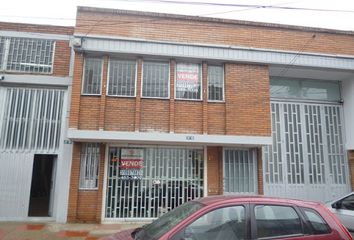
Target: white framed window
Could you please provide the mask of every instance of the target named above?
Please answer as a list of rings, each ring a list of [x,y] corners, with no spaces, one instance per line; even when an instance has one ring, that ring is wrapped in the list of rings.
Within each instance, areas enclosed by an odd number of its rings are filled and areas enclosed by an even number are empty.
[[[41,39],[24,38],[12,37],[0,37],[0,70],[7,71],[22,72],[37,73],[41,73],[48,74],[52,73],[53,67],[53,60],[55,44],[55,40]]]
[[[169,98],[169,64],[170,63],[166,62],[144,61],[143,66],[142,89],[142,97],[157,98]]]
[[[83,77],[82,94],[93,95],[100,95],[101,93],[102,70],[103,66],[103,60],[102,58],[98,58],[86,57],[85,59]]]
[[[84,143],[81,148],[80,161],[80,173],[79,188],[82,189],[97,189],[98,187],[99,164],[100,154],[100,148],[98,143]]]
[[[211,101],[224,101],[224,70],[223,66],[215,66],[212,65],[208,66],[208,100]]]
[[[112,96],[130,96],[135,97],[136,81],[136,61],[126,60],[110,59],[109,64],[108,88],[107,95]]]
[[[199,100],[202,98],[201,93],[202,86],[201,79],[201,65],[199,64],[187,63],[177,63],[176,75],[175,86],[176,95],[176,99]]]

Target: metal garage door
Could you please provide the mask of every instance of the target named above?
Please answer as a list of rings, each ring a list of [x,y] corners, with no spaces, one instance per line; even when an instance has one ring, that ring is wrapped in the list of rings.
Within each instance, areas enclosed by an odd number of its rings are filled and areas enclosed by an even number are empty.
[[[174,148],[162,147],[144,147],[128,148],[110,147],[108,161],[106,189],[105,214],[105,219],[138,219],[155,218],[183,203],[192,199],[203,196],[203,184],[204,166],[203,149]]]
[[[264,152],[263,161],[264,167],[265,195],[280,196],[325,201],[331,199],[336,195],[340,195],[349,191],[348,168],[346,153],[344,146],[342,106],[333,104],[318,104],[287,102],[271,102],[273,146],[264,147]]]

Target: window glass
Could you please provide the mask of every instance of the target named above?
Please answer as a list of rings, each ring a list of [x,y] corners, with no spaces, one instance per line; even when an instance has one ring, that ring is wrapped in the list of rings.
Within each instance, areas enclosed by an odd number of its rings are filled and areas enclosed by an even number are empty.
[[[99,148],[99,144],[95,143],[87,143],[82,145],[80,159],[81,157],[80,170],[80,181],[79,188],[82,189],[97,189],[98,185],[98,177],[99,163],[100,153]]]
[[[333,101],[338,101],[341,99],[340,92],[340,86],[339,82],[335,81],[321,81],[310,79],[281,78],[274,77],[270,81],[270,87],[271,97],[279,98],[302,99],[318,100]]]
[[[340,208],[350,210],[354,210],[354,195],[351,195],[342,200],[342,207]]]
[[[109,66],[109,76],[108,95],[115,96],[135,96],[135,85],[136,65],[136,61],[129,61],[117,60],[111,59]]]
[[[102,59],[98,58],[86,58],[85,61],[83,85],[83,89],[82,93],[85,94],[101,94],[101,88],[102,68]]]
[[[183,99],[200,100],[201,98],[201,75],[200,64],[180,63],[177,64],[176,77],[176,98],[179,99]]]
[[[323,234],[330,233],[330,229],[329,227],[322,217],[315,211],[311,209],[303,209],[304,212],[308,222],[310,223],[314,231],[314,234]]]
[[[208,98],[209,100],[218,101],[223,101],[224,89],[224,77],[223,66],[208,66]]]
[[[143,64],[143,69],[142,92],[142,97],[164,98],[168,98],[169,94],[168,89],[169,91],[169,63],[163,62],[153,62],[145,61]]]
[[[243,206],[233,206],[231,207],[227,207],[214,210],[204,215],[189,225],[184,229],[175,235],[172,239],[175,240],[185,239],[208,240],[213,240],[220,239],[224,240],[231,239],[236,239],[241,240],[246,238],[246,231],[245,210]]]
[[[3,62],[4,53],[5,47],[5,39],[4,37],[0,37],[0,70],[4,69],[3,68],[2,64]]]
[[[301,221],[295,210],[291,207],[283,206],[263,205],[259,205],[255,207],[255,213],[257,233],[257,238],[272,237],[291,235],[296,235],[303,234],[302,226],[301,225]]]

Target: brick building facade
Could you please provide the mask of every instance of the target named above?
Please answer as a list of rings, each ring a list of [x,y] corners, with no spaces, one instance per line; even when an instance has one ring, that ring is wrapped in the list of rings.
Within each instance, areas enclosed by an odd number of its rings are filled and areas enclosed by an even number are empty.
[[[0,175],[0,221],[18,220],[22,221],[44,217],[50,221],[67,222],[67,212],[61,209],[67,209],[67,201],[69,190],[69,182],[71,159],[71,146],[64,143],[67,130],[67,124],[71,86],[71,60],[73,53],[70,43],[74,28],[68,27],[30,24],[10,23],[0,22],[0,29],[0,121],[0,162],[1,166]]]
[[[194,197],[221,194],[262,194],[303,198],[324,201],[333,197],[327,193],[342,194],[351,189],[352,154],[346,150],[353,149],[352,139],[346,140],[342,131],[353,132],[353,127],[343,120],[351,119],[353,99],[342,88],[353,91],[354,35],[350,32],[187,16],[79,7],[74,35],[76,41],[73,86],[69,130],[68,134],[74,144],[68,216],[69,221],[108,222],[122,219],[137,220],[153,218]]]

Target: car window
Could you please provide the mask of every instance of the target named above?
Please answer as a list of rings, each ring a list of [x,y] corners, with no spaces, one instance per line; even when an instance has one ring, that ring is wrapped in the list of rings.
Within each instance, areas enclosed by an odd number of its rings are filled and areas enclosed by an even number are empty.
[[[314,210],[305,208],[303,208],[303,211],[305,215],[307,221],[309,222],[313,229],[313,233],[316,234],[327,234],[331,232],[330,228],[329,227],[325,221],[320,215],[319,213]]]
[[[179,240],[183,239],[188,240],[221,240],[236,239],[240,240],[245,239],[246,232],[245,209],[243,206],[234,206],[230,207],[220,208],[207,213],[196,220],[183,229],[174,236],[173,235],[172,240]]]
[[[257,238],[269,238],[282,236],[295,235],[303,235],[303,230],[300,218],[294,208],[286,206],[264,205],[257,205],[254,210],[255,212],[256,227],[257,233]]]
[[[340,208],[350,210],[354,210],[354,194],[351,195],[347,197],[342,200],[342,207]]]

